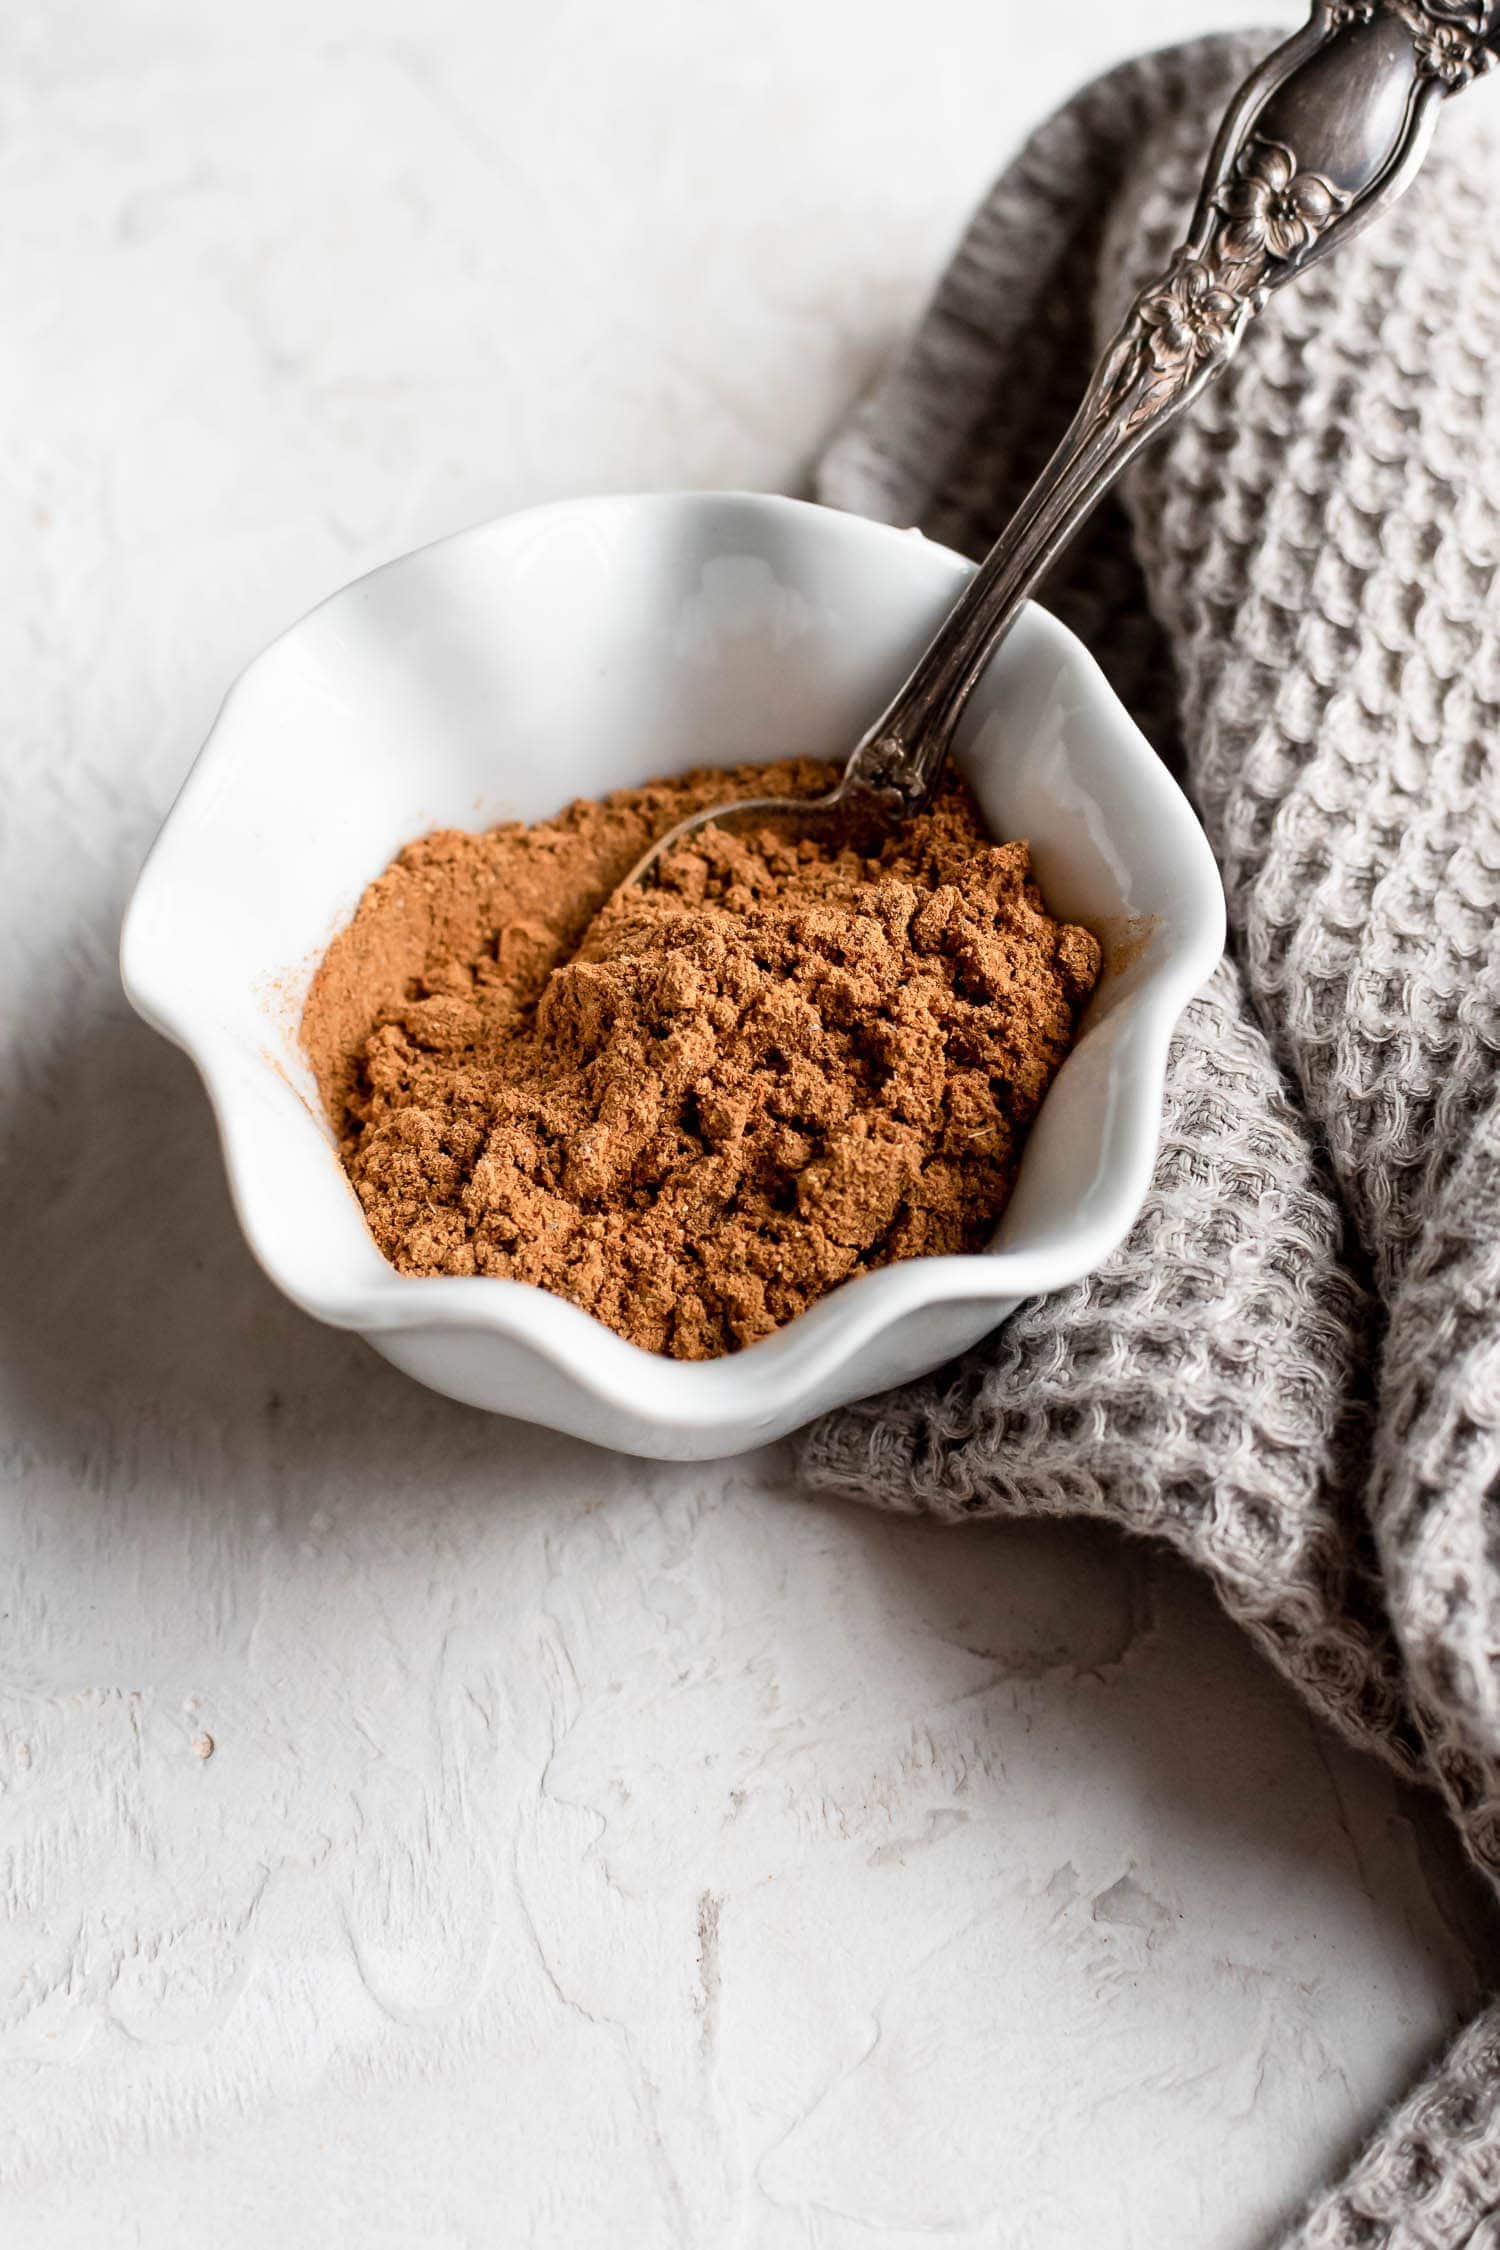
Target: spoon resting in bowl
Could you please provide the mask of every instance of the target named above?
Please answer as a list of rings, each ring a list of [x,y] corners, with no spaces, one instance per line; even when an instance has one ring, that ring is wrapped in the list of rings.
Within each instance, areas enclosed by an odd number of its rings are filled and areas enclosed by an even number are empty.
[[[1500,60],[1500,0],[1316,0],[1308,23],[1270,55],[1234,95],[1218,132],[1188,234],[1163,271],[1143,286],[1098,363],[1078,412],[1040,476],[889,704],[860,740],[834,788],[813,798],[759,797],[706,808],[670,829],[628,872],[619,890],[648,881],[663,856],[697,830],[785,818],[813,830],[835,819],[887,826],[922,809],[934,790],[970,695],[989,660],[1044,575],[1136,453],[1222,372],[1271,292],[1327,256],[1398,198],[1421,165],[1442,103]]]

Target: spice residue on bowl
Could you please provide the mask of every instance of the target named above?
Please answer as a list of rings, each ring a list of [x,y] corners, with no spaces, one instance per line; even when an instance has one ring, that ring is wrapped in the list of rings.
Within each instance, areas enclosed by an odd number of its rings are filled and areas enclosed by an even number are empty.
[[[572,805],[549,823],[430,835],[402,851],[331,945],[309,993],[301,1031],[351,1179],[379,1247],[403,1273],[504,1276],[537,1284],[579,1305],[637,1344],[688,1361],[720,1356],[768,1334],[850,1276],[907,1257],[981,1249],[1009,1198],[1027,1129],[1069,1046],[1101,965],[1094,937],[1048,916],[1030,876],[1027,846],[989,841],[967,786],[950,774],[929,810],[872,844],[704,829],[666,857],[655,888],[610,895],[642,850],[686,813],[724,798],[826,788],[832,770],[805,760],[770,769],[710,770]]]

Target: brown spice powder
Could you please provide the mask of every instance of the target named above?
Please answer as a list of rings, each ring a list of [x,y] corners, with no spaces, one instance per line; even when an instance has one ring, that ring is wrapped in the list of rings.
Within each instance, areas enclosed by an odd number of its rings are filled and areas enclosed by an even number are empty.
[[[776,768],[702,772],[570,806],[550,823],[434,834],[408,847],[368,890],[314,977],[301,1030],[351,1178],[379,1247],[405,1273],[506,1275],[551,1289],[645,1348],[696,1361],[764,1337],[849,1276],[903,1258],[982,1247],[1008,1198],[1029,1124],[1068,1047],[1099,970],[1099,947],[1087,931],[1051,919],[1030,879],[1027,846],[989,842],[967,786],[950,775],[928,812],[872,843],[705,830],[669,855],[656,888],[610,895],[645,845],[690,810],[732,796],[825,788],[831,771],[805,760]]]

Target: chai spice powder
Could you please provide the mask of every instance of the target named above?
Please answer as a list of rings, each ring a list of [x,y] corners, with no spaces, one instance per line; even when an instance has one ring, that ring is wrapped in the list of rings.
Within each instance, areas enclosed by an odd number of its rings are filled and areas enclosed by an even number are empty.
[[[368,889],[313,979],[301,1030],[351,1178],[379,1247],[404,1273],[516,1277],[572,1300],[639,1345],[689,1361],[725,1354],[768,1334],[852,1274],[908,1257],[981,1248],[1010,1193],[1027,1128],[1069,1045],[1101,964],[1093,936],[1049,917],[1030,878],[1027,846],[989,842],[967,786],[950,774],[929,809],[862,852],[849,840],[703,831],[671,853],[656,889],[610,894],[649,842],[691,809],[737,796],[826,788],[833,772],[805,760],[769,769],[713,770],[573,804],[549,823],[433,834],[408,847]]]

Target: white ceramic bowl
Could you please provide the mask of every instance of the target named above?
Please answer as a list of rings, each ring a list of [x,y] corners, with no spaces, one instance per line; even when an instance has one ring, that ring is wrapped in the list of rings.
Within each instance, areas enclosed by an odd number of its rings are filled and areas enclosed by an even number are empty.
[[[985,1335],[1026,1297],[1070,1284],[1098,1264],[1137,1217],[1155,1158],[1169,1036],[1185,1003],[1211,972],[1223,945],[1223,892],[1206,842],[1184,799],[1079,642],[1034,605],[1017,624],[974,696],[957,753],[997,836],[1028,838],[1049,907],[1097,930],[1107,966],[1079,1039],[1035,1121],[1014,1195],[988,1253],[908,1262],[852,1280],[772,1337],[727,1360],[687,1366],[641,1351],[566,1302],[516,1281],[400,1276],[377,1251],[338,1161],[295,1036],[304,994],[324,946],[399,847],[428,829],[548,816],[568,800],[705,762],[765,761],[791,752],[841,758],[905,671],[970,566],[914,534],[784,499],[751,495],[681,495],[566,502],[498,521],[409,555],[334,595],[255,660],[234,687],[147,861],[124,924],[123,979],[135,1008],[194,1058],[213,1101],[238,1214],[268,1276],[315,1318],[359,1332],[401,1369],[453,1397],[650,1457],[701,1459],[748,1449],[832,1407],[929,1370]]]

